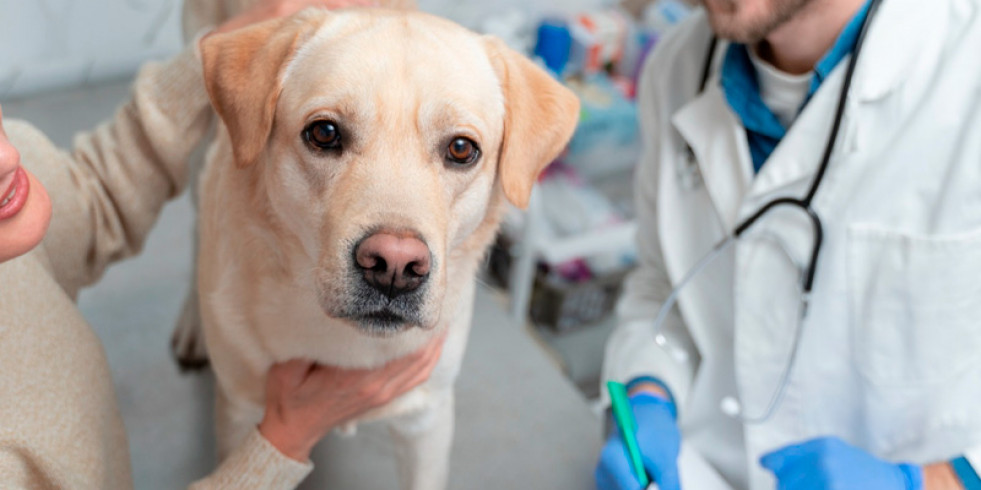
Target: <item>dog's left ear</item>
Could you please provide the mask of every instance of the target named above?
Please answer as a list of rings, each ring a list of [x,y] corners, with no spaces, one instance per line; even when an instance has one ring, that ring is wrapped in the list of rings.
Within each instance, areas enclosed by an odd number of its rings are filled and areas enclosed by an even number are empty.
[[[502,148],[499,157],[499,176],[505,195],[511,203],[521,208],[527,208],[532,188],[542,170],[559,155],[572,136],[579,118],[580,105],[577,96],[524,56],[509,48],[499,39],[486,37],[485,44],[489,57],[500,81],[506,107]]]
[[[235,161],[241,168],[254,163],[265,146],[270,134],[276,107],[281,90],[282,72],[301,44],[313,34],[329,15],[326,9],[309,8],[290,17],[271,20],[226,33],[215,34],[203,39],[200,46],[205,83],[214,108],[228,129],[232,144]]]

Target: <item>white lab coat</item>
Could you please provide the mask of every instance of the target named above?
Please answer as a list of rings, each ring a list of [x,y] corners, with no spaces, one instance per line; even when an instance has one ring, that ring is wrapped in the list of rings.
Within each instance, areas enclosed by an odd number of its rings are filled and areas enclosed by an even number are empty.
[[[716,78],[726,43],[717,48],[715,76],[703,94],[696,94],[711,29],[701,11],[660,44],[645,67],[639,104],[645,152],[636,172],[639,268],[630,277],[618,309],[619,325],[608,342],[603,378],[625,381],[642,374],[658,375],[669,384],[680,401],[683,436],[737,488],[773,489],[775,480],[757,464],[761,455],[786,444],[834,434],[887,460],[929,463],[965,454],[981,469],[981,0],[884,0],[861,55],[832,162],[813,204],[824,223],[824,239],[809,314],[803,328],[799,353],[782,403],[770,422],[746,426],[720,412],[720,400],[736,393],[750,416],[763,411],[789,355],[795,324],[798,272],[789,262],[780,262],[779,241],[802,263],[807,263],[811,241],[810,224],[799,211],[776,213],[759,224],[682,292],[677,311],[668,318],[664,334],[689,354],[687,362],[652,344],[652,320],[674,284],[742,219],[776,196],[804,196],[824,150],[847,63],[843,61],[823,84],[757,176],[753,174],[744,130],[726,102]],[[697,156],[694,164],[684,157],[686,141]]]

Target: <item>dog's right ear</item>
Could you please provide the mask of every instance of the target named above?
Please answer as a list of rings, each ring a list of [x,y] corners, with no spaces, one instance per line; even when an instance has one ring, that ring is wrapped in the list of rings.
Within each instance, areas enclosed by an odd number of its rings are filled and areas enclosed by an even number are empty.
[[[205,83],[213,106],[228,129],[236,163],[243,167],[254,163],[265,146],[271,131],[275,110],[282,87],[282,72],[300,45],[312,35],[330,13],[324,9],[307,9],[290,17],[270,20],[227,33],[214,34],[203,39],[200,45]]]

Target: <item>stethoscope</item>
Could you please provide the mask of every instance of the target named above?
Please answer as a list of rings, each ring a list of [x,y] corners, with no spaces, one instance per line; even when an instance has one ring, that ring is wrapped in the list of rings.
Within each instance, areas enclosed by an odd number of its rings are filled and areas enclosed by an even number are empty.
[[[781,207],[789,207],[801,210],[807,215],[813,230],[813,240],[808,265],[803,268],[797,326],[792,343],[790,355],[780,376],[777,386],[764,410],[760,414],[751,416],[745,414],[742,406],[734,396],[728,396],[722,399],[720,408],[722,412],[745,423],[761,423],[770,419],[778,406],[784,394],[789,376],[795,361],[813,286],[823,239],[823,229],[821,221],[812,203],[826,173],[839,133],[848,94],[850,90],[855,70],[868,30],[882,0],[870,0],[867,14],[857,37],[853,53],[848,63],[831,130],[820,164],[804,198],[782,197],[771,200],[736,226],[731,234],[718,243],[687,272],[662,305],[654,322],[655,342],[660,346],[669,350],[678,361],[687,361],[688,354],[679,348],[671,351],[668,341],[661,331],[668,314],[674,306],[681,290],[695,277],[771,210]],[[718,41],[713,35],[703,66],[699,93],[704,92],[709,78]],[[695,156],[690,145],[686,145],[686,156],[693,164]],[[690,180],[693,176],[684,172],[679,176],[683,180]]]

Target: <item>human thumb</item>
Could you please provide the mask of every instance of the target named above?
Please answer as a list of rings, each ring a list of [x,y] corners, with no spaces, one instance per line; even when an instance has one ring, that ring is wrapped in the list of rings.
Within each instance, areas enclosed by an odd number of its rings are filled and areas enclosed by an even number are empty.
[[[771,452],[764,455],[760,458],[760,465],[764,468],[770,471],[776,475],[780,473],[787,464],[798,457],[798,446],[789,446]]]

